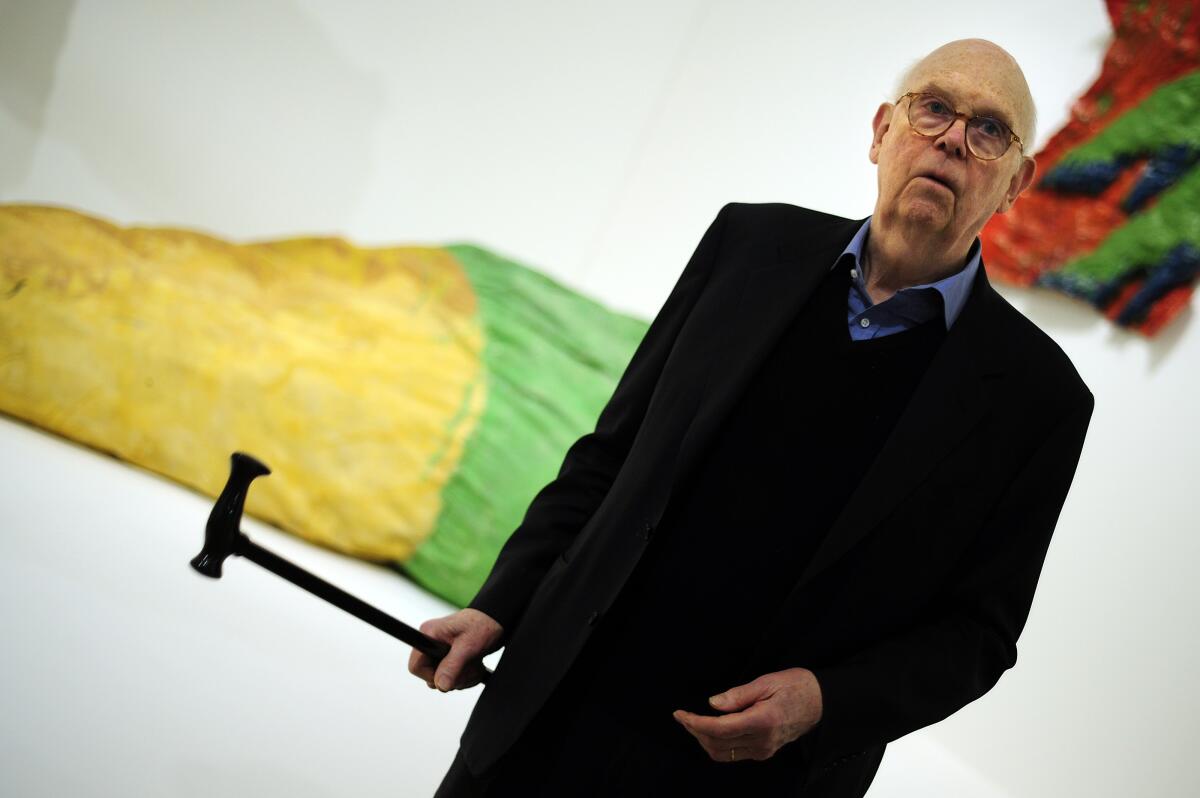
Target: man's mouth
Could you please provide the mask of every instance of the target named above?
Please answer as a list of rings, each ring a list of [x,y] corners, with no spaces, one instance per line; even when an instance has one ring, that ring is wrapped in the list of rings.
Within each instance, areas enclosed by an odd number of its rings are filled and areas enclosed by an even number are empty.
[[[947,179],[939,176],[933,173],[924,173],[917,176],[938,184],[948,189],[953,193],[955,192],[954,185]]]

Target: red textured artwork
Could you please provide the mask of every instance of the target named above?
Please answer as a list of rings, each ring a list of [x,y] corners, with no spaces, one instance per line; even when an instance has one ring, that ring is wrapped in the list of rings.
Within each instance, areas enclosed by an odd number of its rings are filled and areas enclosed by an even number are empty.
[[[1036,156],[1040,179],[1008,213],[994,216],[982,233],[989,273],[1011,283],[1052,287],[1088,301],[1117,323],[1152,337],[1188,304],[1200,269],[1200,2],[1196,0],[1110,0],[1107,4],[1115,33],[1099,78],[1072,107],[1070,120]]]

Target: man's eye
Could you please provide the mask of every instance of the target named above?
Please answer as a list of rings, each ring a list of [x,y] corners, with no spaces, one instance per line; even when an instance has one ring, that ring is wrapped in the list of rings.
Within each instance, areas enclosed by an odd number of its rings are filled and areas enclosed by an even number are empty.
[[[932,113],[939,115],[947,115],[951,113],[950,109],[946,104],[939,100],[933,99],[928,102],[927,109]]]
[[[999,123],[994,120],[985,118],[977,119],[976,126],[979,131],[988,137],[1003,138],[1003,130]]]

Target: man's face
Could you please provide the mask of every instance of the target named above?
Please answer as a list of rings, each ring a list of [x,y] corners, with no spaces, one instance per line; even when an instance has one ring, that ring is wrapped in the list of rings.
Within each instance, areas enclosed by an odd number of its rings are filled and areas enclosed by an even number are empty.
[[[875,211],[882,223],[934,238],[952,249],[966,249],[993,213],[1006,211],[1033,179],[1034,165],[1015,142],[1001,158],[988,161],[978,159],[967,150],[965,120],[957,119],[944,134],[929,138],[913,132],[908,120],[909,97],[896,106],[886,102],[875,114],[870,160],[878,166],[879,197]],[[957,42],[935,51],[914,69],[903,90],[935,93],[966,116],[987,115],[1003,120],[1028,145],[1031,106],[1023,78],[1007,54],[991,45]]]

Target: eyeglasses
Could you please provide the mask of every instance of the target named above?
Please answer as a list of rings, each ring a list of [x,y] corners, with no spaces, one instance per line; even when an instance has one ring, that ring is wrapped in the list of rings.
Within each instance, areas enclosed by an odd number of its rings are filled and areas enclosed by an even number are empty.
[[[911,98],[908,108],[908,118],[910,126],[916,133],[925,137],[936,137],[947,131],[958,118],[966,119],[966,130],[965,139],[968,150],[977,158],[983,160],[994,160],[1004,155],[1015,140],[1023,153],[1023,144],[1018,136],[1004,123],[994,117],[980,116],[971,117],[959,112],[938,95],[918,92],[910,92],[903,95],[896,101],[896,106],[907,98]]]

